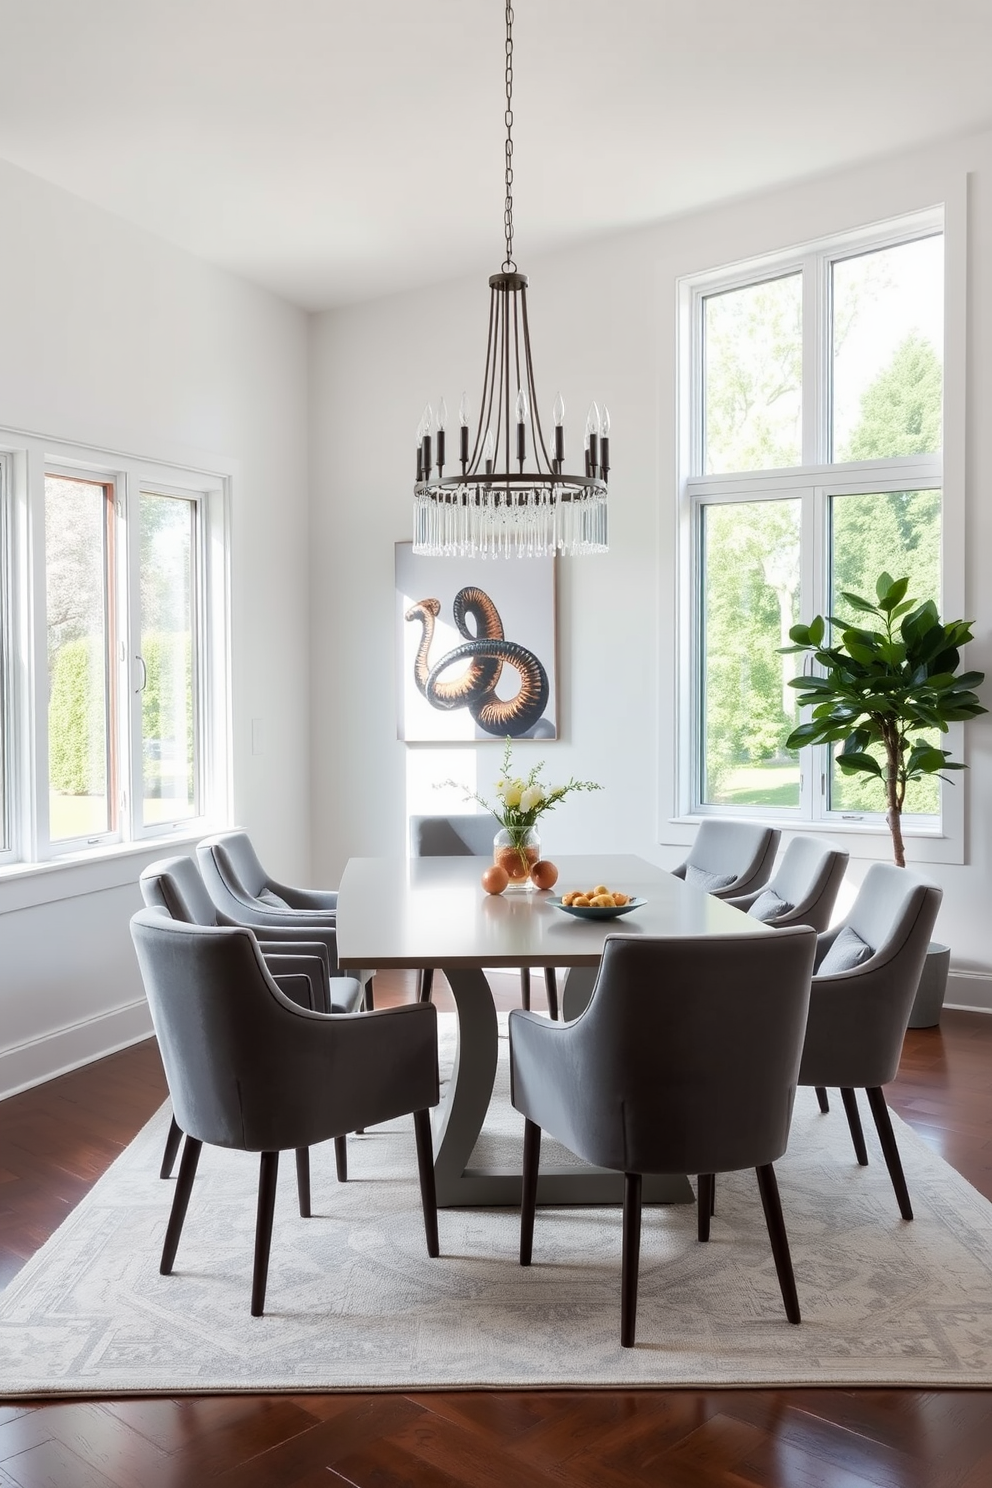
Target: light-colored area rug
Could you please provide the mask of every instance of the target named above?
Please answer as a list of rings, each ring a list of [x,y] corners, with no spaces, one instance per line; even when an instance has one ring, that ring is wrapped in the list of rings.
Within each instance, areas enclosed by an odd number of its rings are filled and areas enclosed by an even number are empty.
[[[257,1158],[205,1148],[173,1276],[161,1278],[157,1268],[173,1186],[157,1178],[169,1109],[159,1112],[0,1298],[0,1395],[555,1386],[992,1385],[992,1206],[894,1118],[917,1218],[902,1222],[878,1148],[869,1135],[870,1167],[856,1167],[842,1109],[820,1116],[811,1089],[799,1094],[789,1152],[777,1167],[803,1314],[799,1328],[786,1323],[753,1173],[721,1176],[711,1242],[697,1243],[693,1205],[645,1209],[636,1349],[619,1348],[620,1213],[609,1209],[538,1210],[533,1268],[519,1267],[516,1211],[440,1211],[441,1259],[426,1257],[410,1120],[349,1139],[350,1182],[337,1185],[330,1143],[312,1153],[314,1218],[298,1218],[292,1156],[282,1163],[265,1317],[248,1315]],[[507,1103],[505,1025],[498,1088],[476,1160],[498,1162],[519,1151],[523,1123]],[[453,1018],[442,1018],[442,1056],[451,1065]]]

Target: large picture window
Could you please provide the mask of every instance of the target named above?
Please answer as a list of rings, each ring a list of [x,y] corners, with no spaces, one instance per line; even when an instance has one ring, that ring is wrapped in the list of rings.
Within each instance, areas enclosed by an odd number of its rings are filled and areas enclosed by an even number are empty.
[[[801,822],[880,824],[884,804],[866,777],[841,777],[822,748],[791,755],[784,742],[799,719],[790,684],[797,658],[778,654],[792,625],[817,613],[843,614],[842,590],[872,595],[879,572],[910,576],[910,594],[941,603],[943,332],[944,279],[942,218],[930,213],[682,283],[682,372],[683,664],[678,805],[682,814],[757,814]],[[906,807],[919,830],[936,830],[941,810],[936,777],[918,786]]]
[[[10,435],[11,453],[0,457],[0,716],[0,861],[14,863],[77,855],[98,848],[181,832],[188,834],[228,814],[226,498],[223,480],[115,456],[98,469],[89,450],[84,466],[69,449],[55,451],[27,439],[19,450]],[[13,668],[14,653],[25,662]]]

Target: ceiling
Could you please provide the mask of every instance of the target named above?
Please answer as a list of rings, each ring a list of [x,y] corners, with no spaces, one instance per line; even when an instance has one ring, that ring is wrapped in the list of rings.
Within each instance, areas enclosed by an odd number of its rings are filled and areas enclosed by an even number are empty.
[[[503,5],[500,0],[100,0],[0,0],[0,156],[207,260],[246,277],[311,310],[476,272],[495,272],[503,258]],[[992,123],[992,2],[985,0],[729,0],[516,0],[514,97],[516,257],[523,270],[534,253]]]

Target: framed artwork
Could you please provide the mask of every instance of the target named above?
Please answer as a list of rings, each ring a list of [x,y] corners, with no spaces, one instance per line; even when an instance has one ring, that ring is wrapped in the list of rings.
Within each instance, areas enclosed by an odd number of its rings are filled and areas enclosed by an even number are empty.
[[[550,740],[558,737],[556,667],[556,560],[552,557],[521,560],[414,556],[411,543],[396,543],[395,576],[398,737],[407,742],[453,743],[509,738]]]

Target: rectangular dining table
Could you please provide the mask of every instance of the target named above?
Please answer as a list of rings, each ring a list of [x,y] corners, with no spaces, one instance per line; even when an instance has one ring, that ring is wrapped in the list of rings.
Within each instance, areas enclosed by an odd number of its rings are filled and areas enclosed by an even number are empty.
[[[559,858],[559,881],[553,893],[602,883],[647,901],[632,913],[617,918],[589,920],[568,915],[551,903],[552,893],[527,890],[488,895],[479,882],[488,860],[470,857],[351,858],[340,882],[337,910],[338,957],[341,969],[442,968],[452,991],[457,1013],[457,1053],[451,1079],[434,1121],[435,1168],[438,1203],[443,1207],[518,1207],[521,1195],[521,1171],[472,1168],[469,1164],[492,1097],[498,1057],[498,1027],[493,997],[483,969],[550,967],[568,969],[560,998],[563,1020],[579,1015],[589,1000],[608,933],[637,936],[760,935],[774,932],[731,906],[634,855],[596,855]],[[609,1204],[622,1202],[623,1174],[586,1165],[541,1169],[537,1196],[540,1204]],[[693,1193],[684,1175],[644,1176],[644,1203],[691,1202]]]

